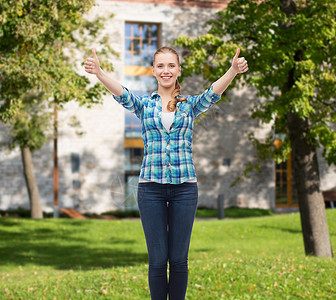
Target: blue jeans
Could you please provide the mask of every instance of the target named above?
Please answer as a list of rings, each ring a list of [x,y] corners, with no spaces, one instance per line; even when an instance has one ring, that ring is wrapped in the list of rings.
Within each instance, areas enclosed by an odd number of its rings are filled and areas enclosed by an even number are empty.
[[[198,195],[198,190],[197,183],[167,184],[161,184],[152,182],[138,184],[138,203],[141,220],[146,240],[149,262],[148,280],[152,300],[167,300],[167,294],[170,300],[181,300],[185,299],[188,279],[188,254],[191,235],[194,220],[197,207]],[[169,260],[169,284],[167,280],[167,263]]]

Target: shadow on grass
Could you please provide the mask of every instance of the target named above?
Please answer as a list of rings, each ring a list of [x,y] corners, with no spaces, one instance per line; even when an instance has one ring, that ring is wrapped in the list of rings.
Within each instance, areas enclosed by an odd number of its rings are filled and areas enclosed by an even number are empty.
[[[1,220],[0,218],[1,223],[0,221],[2,227],[9,227],[16,226],[20,226],[20,223],[15,220],[16,219],[6,218],[2,218]]]
[[[88,227],[82,222],[72,222],[65,224],[60,224],[59,229],[55,224],[50,228],[44,228],[40,227],[36,228],[28,226],[31,224],[17,223],[8,219],[0,219],[0,247],[0,266],[6,266],[19,265],[23,266],[28,264],[46,266],[51,266],[56,269],[67,270],[65,269],[84,270],[101,269],[122,266],[131,266],[144,263],[148,261],[146,252],[140,253],[133,250],[134,246],[138,241],[126,238],[121,235],[117,237],[109,236],[101,240],[94,236],[90,237],[86,232]],[[10,230],[6,230],[6,226],[11,226]]]
[[[302,231],[297,229],[287,228],[279,227],[275,226],[271,226],[267,225],[269,226],[262,225],[264,226],[259,226],[259,228],[275,230],[279,231],[286,232],[293,234],[302,234]]]

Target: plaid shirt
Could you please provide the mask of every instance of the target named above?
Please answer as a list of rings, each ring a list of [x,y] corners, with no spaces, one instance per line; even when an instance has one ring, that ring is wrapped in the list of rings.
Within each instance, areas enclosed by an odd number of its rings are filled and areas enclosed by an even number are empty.
[[[177,103],[178,110],[175,110],[174,120],[168,132],[162,124],[161,119],[162,110],[161,99],[157,92],[153,92],[150,96],[137,96],[132,93],[126,88],[120,97],[113,96],[115,100],[125,108],[134,113],[140,119],[142,126],[142,137],[144,144],[144,155],[140,174],[140,178],[144,178],[161,184],[165,183],[178,184],[182,183],[188,180],[196,178],[192,157],[192,143],[193,121],[200,114],[206,111],[220,99],[220,95],[213,93],[212,86],[200,95],[186,97],[187,101]]]

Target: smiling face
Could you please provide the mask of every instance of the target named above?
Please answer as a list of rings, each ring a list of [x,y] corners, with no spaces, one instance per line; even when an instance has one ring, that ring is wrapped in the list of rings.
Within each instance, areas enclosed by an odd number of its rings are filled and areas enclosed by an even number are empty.
[[[159,88],[174,88],[177,78],[181,73],[181,68],[178,61],[176,54],[169,52],[162,52],[156,54],[154,58],[153,69],[153,73],[156,78],[158,82]]]

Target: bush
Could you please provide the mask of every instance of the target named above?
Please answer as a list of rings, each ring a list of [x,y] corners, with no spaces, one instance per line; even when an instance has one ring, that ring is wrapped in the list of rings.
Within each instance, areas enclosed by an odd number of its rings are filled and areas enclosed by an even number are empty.
[[[269,216],[274,214],[273,210],[253,208],[247,208],[231,207],[224,209],[225,214],[225,218],[245,218],[250,217]],[[125,218],[139,218],[139,210],[115,210],[113,211],[108,211],[101,214],[91,213],[84,213],[83,215],[88,218],[93,219],[101,219],[102,216],[113,217],[122,219]],[[6,210],[0,210],[0,216],[12,217],[21,218],[30,218],[30,210],[20,207],[16,209]],[[218,218],[218,213],[217,209],[213,209],[204,207],[198,207],[196,214],[196,218]],[[43,211],[43,218],[53,218],[53,212],[49,213]],[[59,218],[70,218],[64,213],[60,211]]]
[[[275,213],[271,210],[267,209],[251,208],[230,207],[224,209],[225,218],[241,218],[252,217],[267,216],[272,215]],[[203,207],[199,207],[196,213],[196,217],[201,218],[216,218],[218,217],[218,213],[217,209],[211,209]]]

